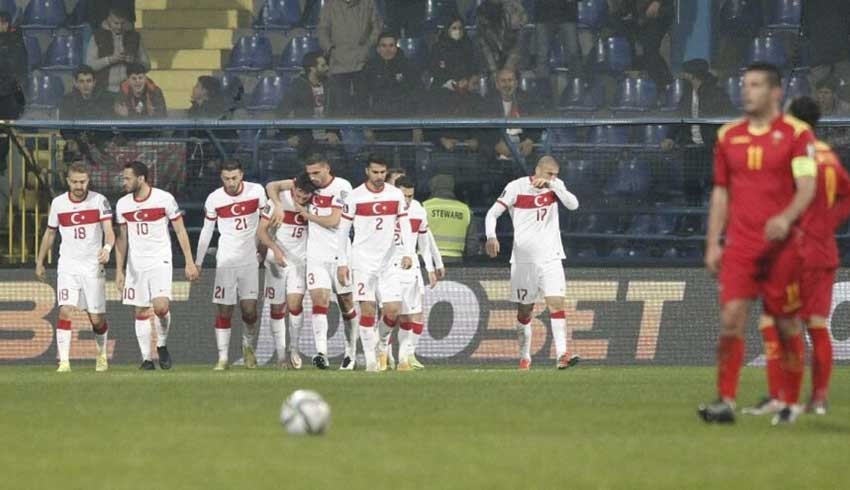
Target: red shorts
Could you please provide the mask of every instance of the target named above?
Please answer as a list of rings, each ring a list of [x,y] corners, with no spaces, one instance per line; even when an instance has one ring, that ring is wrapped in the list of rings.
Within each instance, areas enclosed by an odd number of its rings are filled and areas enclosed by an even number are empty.
[[[772,316],[784,318],[794,316],[801,307],[800,289],[801,261],[795,241],[790,240],[785,244],[774,249],[760,257],[752,258],[750,252],[743,253],[740,249],[728,247],[723,254],[719,279],[721,305],[734,300],[753,300],[761,296],[765,312]]]
[[[803,269],[801,276],[800,287],[802,302],[802,307],[800,311],[800,316],[803,320],[807,320],[814,316],[828,318],[830,313],[832,301],[832,292],[836,273],[836,269],[828,268],[816,268],[812,269]]]

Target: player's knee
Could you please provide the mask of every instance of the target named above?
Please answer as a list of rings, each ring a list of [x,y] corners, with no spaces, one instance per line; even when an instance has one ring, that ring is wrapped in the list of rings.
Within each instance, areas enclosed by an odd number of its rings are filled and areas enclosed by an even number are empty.
[[[59,311],[59,319],[64,320],[70,320],[74,312],[74,311],[73,307],[65,305],[61,305]]]
[[[272,319],[283,319],[287,311],[287,308],[285,304],[281,304],[279,305],[271,305],[270,310],[270,315]]]
[[[252,324],[256,323],[257,319],[257,314],[254,312],[242,312],[241,316],[242,320],[245,324]]]
[[[165,306],[155,306],[154,309],[154,314],[158,317],[162,318],[168,315],[169,311],[169,306],[167,305],[163,305]]]

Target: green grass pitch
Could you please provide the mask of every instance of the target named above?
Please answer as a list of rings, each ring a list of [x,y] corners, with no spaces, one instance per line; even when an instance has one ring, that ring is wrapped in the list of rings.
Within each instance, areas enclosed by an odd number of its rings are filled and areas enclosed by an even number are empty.
[[[735,426],[707,426],[697,420],[695,406],[713,394],[713,368],[630,368],[581,366],[565,372],[539,368],[529,373],[494,369],[434,368],[423,372],[382,374],[234,369],[214,374],[209,367],[176,365],[172,371],[140,372],[131,367],[113,366],[109,373],[95,374],[92,364],[77,362],[71,374],[58,375],[48,366],[0,367],[0,489],[259,489],[263,488],[416,489],[617,489],[850,488],[850,368],[838,367],[834,374],[831,413],[825,417],[804,416],[795,426],[773,428],[767,418],[740,418]],[[298,387],[318,390],[332,406],[333,420],[328,434],[318,437],[287,436],[277,420],[283,398]],[[754,401],[764,388],[761,369],[744,369],[740,401]]]

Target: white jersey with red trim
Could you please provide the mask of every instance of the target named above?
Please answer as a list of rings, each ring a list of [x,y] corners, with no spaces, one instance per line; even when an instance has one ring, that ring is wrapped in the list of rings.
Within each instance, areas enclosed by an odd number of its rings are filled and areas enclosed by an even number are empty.
[[[363,184],[353,190],[346,202],[343,211],[343,219],[353,220],[354,238],[351,251],[350,264],[352,269],[367,272],[376,272],[389,266],[397,255],[406,255],[398,252],[402,247],[396,244],[401,243],[401,235],[397,229],[400,217],[406,216],[406,204],[403,193],[397,187],[386,185],[379,191],[373,191]]]
[[[168,227],[170,221],[180,218],[183,214],[172,194],[157,188],[151,188],[150,194],[144,199],[136,200],[132,193],[121,198],[116,205],[116,215],[118,224],[126,227],[128,239],[128,267],[132,267],[136,271],[145,271],[156,267],[164,263],[171,264],[172,260],[171,241]]]
[[[49,212],[47,226],[53,229],[58,229],[61,237],[61,243],[59,251],[58,272],[63,273],[87,275],[95,275],[102,267],[98,262],[98,255],[103,245],[103,230],[102,221],[111,221],[113,213],[108,200],[102,195],[90,190],[82,201],[74,201],[69,192],[53,198]]]
[[[419,236],[428,232],[427,212],[419,201],[413,199],[406,209],[411,228],[413,239],[418,241]],[[401,240],[401,234],[396,232],[396,257],[400,260],[405,254]],[[413,260],[413,268],[420,268],[419,260]],[[396,231],[400,231],[400,225],[398,221],[396,224]]]
[[[209,194],[204,206],[206,220],[215,220],[220,235],[216,255],[217,267],[237,267],[257,264],[256,254],[257,248],[256,233],[259,222],[259,216],[267,201],[265,191],[262,185],[249,182],[242,182],[239,191],[232,196],[222,187]]]
[[[305,265],[307,260],[308,222],[296,209],[291,190],[281,191],[279,195],[284,214],[283,221],[277,228],[274,235],[276,243],[282,248],[288,264]],[[274,212],[274,203],[269,201],[262,214],[263,219],[271,219]]]
[[[323,187],[317,189],[314,193],[310,207],[311,213],[318,216],[327,216],[332,214],[334,208],[341,209],[352,191],[352,186],[348,180],[334,176],[330,183]],[[320,262],[335,262],[339,254],[337,232],[336,228],[328,229],[310,220],[308,227],[308,239],[307,248],[308,260]]]
[[[522,177],[509,183],[496,201],[510,212],[514,228],[514,237],[511,263],[529,263],[544,264],[553,260],[563,260],[565,255],[560,233],[558,198],[551,188],[534,188],[531,177]],[[562,186],[560,179],[555,179]]]

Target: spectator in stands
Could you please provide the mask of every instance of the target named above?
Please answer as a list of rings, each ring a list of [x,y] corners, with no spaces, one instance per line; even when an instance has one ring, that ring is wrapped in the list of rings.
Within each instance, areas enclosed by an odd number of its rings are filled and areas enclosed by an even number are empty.
[[[446,81],[442,86],[433,86],[427,98],[427,102],[419,113],[426,116],[450,118],[474,116],[481,106],[481,97],[475,90],[480,84],[480,75],[472,73],[469,77]],[[478,131],[470,129],[436,129],[428,132],[426,139],[448,151],[454,151],[459,143],[463,143],[474,152],[478,150]]]
[[[521,56],[521,48],[520,37],[522,28],[527,24],[528,20],[525,10],[520,0],[486,0],[477,7],[478,31],[477,42],[483,56],[486,67],[492,77],[495,78],[497,72],[502,69],[515,70],[519,67]]]
[[[23,112],[25,105],[25,98],[22,88],[26,77],[27,57],[21,34],[12,27],[10,12],[0,12],[0,120],[18,119]],[[11,197],[6,173],[7,169],[7,157],[10,146],[10,141],[4,131],[0,136],[0,225],[6,217],[6,207],[10,201]]]
[[[279,108],[279,114],[283,117],[308,118],[325,118],[328,114],[328,108],[332,93],[327,82],[329,67],[326,59],[322,52],[317,51],[308,53],[302,59],[303,74],[294,79]],[[288,144],[300,151],[309,149],[315,141],[336,145],[340,142],[338,132],[322,129],[296,130],[285,133]]]
[[[28,57],[22,33],[12,25],[11,13],[4,11],[0,13],[0,64],[0,70],[0,76],[14,80],[19,86],[25,86],[25,82],[27,78],[28,66]]]
[[[120,86],[120,90],[115,103],[115,111],[118,116],[130,119],[154,119],[167,117],[167,109],[165,100],[162,90],[147,75],[147,70],[145,66],[133,63],[127,66],[128,78]]]
[[[850,104],[839,97],[839,84],[837,80],[832,77],[821,79],[816,85],[816,98],[820,107],[823,116],[833,116],[845,117],[850,116]]]
[[[496,76],[496,91],[482,99],[481,106],[478,112],[481,117],[506,118],[517,118],[530,116],[537,113],[537,109],[527,94],[518,88],[518,81],[515,71],[507,69],[501,69]],[[532,153],[535,140],[539,140],[540,130],[529,131],[519,128],[510,128],[506,130],[493,130],[482,133],[481,148],[485,156],[490,156],[491,152],[495,152],[495,157],[504,160],[512,158],[511,146],[523,157],[527,157]]]
[[[140,34],[134,30],[133,25],[129,20],[129,14],[117,9],[112,9],[100,28],[94,31],[86,53],[86,64],[92,67],[96,72],[98,86],[117,93],[121,84],[129,75],[127,69],[129,65],[135,63],[143,65],[146,69],[150,69],[150,62],[143,46]]]
[[[703,59],[693,59],[685,62],[682,66],[681,78],[688,82],[691,89],[680,101],[678,110],[681,117],[686,118],[709,118],[727,116],[734,114],[735,110],[728,95],[718,84],[718,79],[709,71],[709,63]],[[716,141],[717,126],[702,124],[704,125],[692,125],[675,132],[670,138],[661,143],[666,150],[672,148],[674,142],[684,145],[696,145],[713,148]]]
[[[424,33],[424,24],[426,13],[426,0],[385,0],[386,17],[385,22],[385,29],[391,32],[397,33],[402,37],[421,37]]]
[[[613,5],[612,12],[613,26],[615,30],[628,37],[632,45],[636,68],[647,71],[649,75],[659,87],[664,87],[670,83],[673,78],[666,60],[661,56],[661,44],[663,40],[670,32],[675,16],[675,0],[608,0]]]
[[[226,116],[229,108],[228,103],[223,93],[221,83],[216,77],[206,76],[199,76],[191,94],[191,106],[186,115],[191,119],[211,119],[218,120]]]
[[[82,65],[74,71],[73,89],[64,96],[59,106],[59,120],[89,120],[110,119],[114,116],[113,109],[113,98],[110,93],[97,87],[94,69],[86,65]],[[89,155],[89,145],[110,138],[109,133],[63,129],[61,133],[66,140],[65,153],[65,160]]]
[[[135,0],[88,0],[87,20],[93,29],[97,29],[108,16],[112,9],[127,13],[127,17],[130,23],[134,24],[136,19],[135,14]]]
[[[802,9],[803,32],[810,44],[811,59],[809,64],[812,68],[812,83],[816,84],[821,80],[830,76],[850,82],[850,31],[850,2],[829,0],[805,0]]]
[[[719,17],[720,21],[715,24],[717,43],[716,55],[712,66],[723,75],[732,75],[738,72],[743,60],[747,59],[748,54],[752,41],[758,34],[763,22],[762,0],[719,0]]]
[[[459,15],[449,19],[446,27],[440,34],[430,51],[429,62],[429,73],[433,77],[432,86],[438,88],[444,87],[448,88],[471,76],[480,72],[475,53],[475,46],[466,34],[463,20]]]
[[[345,115],[355,115],[363,110],[366,91],[362,75],[362,70],[370,56],[383,26],[383,22],[375,5],[375,0],[328,0],[322,7],[318,29],[318,35],[321,47],[330,59],[330,84],[335,95],[330,108],[334,114]]]
[[[428,214],[429,227],[433,233],[438,248],[446,263],[461,262],[467,249],[475,254],[476,246],[466,246],[469,241],[475,242],[475,234],[470,232],[472,213],[468,205],[457,199],[454,192],[455,180],[451,175],[440,174],[433,177],[430,182],[431,197],[422,204]]]
[[[568,67],[574,71],[580,71],[582,67],[581,53],[578,38],[577,20],[578,16],[578,4],[580,0],[535,0],[536,26],[536,66],[535,71],[538,77],[543,78],[549,75],[547,64],[548,55],[552,45],[553,36],[557,33],[558,41],[563,47],[567,57]]]

